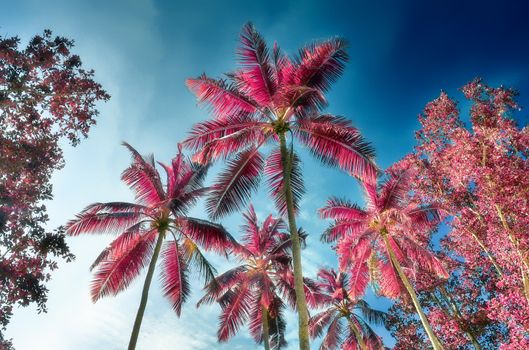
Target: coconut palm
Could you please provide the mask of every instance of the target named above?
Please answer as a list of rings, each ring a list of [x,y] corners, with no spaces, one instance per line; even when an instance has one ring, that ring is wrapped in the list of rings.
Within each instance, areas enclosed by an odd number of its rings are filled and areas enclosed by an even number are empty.
[[[378,187],[370,183],[363,183],[367,205],[365,210],[346,200],[334,198],[329,199],[326,206],[320,210],[321,217],[336,220],[323,235],[322,240],[328,242],[338,241],[336,249],[340,259],[340,270],[349,269],[351,277],[349,294],[353,299],[361,296],[370,280],[383,295],[394,298],[409,295],[430,340],[435,350],[443,348],[433,331],[423,311],[413,287],[405,272],[412,273],[419,268],[441,278],[447,278],[448,274],[438,259],[415,240],[414,232],[431,229],[440,216],[435,208],[414,205],[405,200],[408,176],[405,171],[392,170],[388,172],[388,179]]]
[[[348,57],[344,40],[337,38],[310,45],[300,50],[299,56],[293,59],[286,56],[276,45],[270,50],[261,36],[250,23],[243,27],[238,53],[241,65],[235,72],[227,74],[227,80],[210,78],[204,75],[187,81],[187,85],[198,97],[199,102],[210,105],[214,119],[199,123],[194,126],[184,145],[198,152],[195,159],[205,162],[228,158],[227,168],[219,174],[207,203],[210,216],[215,219],[240,209],[246,205],[251,194],[257,187],[262,174],[266,175],[271,194],[281,214],[287,215],[292,241],[292,249],[298,312],[300,349],[309,350],[308,315],[303,288],[300,242],[297,232],[295,213],[303,190],[299,159],[294,152],[292,139],[296,138],[318,158],[328,165],[339,167],[364,179],[374,178],[376,170],[372,160],[375,153],[348,119],[320,112],[326,104],[324,94],[342,73]],[[266,144],[272,147],[271,153],[265,158],[261,151]],[[292,138],[287,146],[287,137]]]
[[[201,186],[207,170],[205,166],[195,164],[184,158],[181,152],[173,159],[171,165],[160,164],[166,172],[166,182],[164,186],[153,157],[142,157],[131,145],[124,144],[132,154],[133,162],[122,174],[122,180],[134,191],[136,203],[121,202],[95,203],[86,208],[67,224],[66,231],[70,235],[101,233],[118,233],[117,237],[97,258],[91,267],[96,272],[91,285],[91,297],[94,302],[107,295],[115,295],[128,287],[147,264],[148,270],[128,349],[135,349],[140,328],[147,301],[149,289],[157,261],[161,251],[162,267],[161,277],[164,295],[172,302],[172,306],[178,316],[190,292],[188,277],[191,268],[196,268],[209,284],[214,278],[215,270],[205,258],[200,248],[226,254],[228,249],[235,245],[234,240],[222,226],[203,220],[187,216],[187,211],[208,189]]]
[[[220,304],[222,310],[218,332],[218,341],[226,341],[237,332],[242,325],[247,322],[249,326],[250,333],[257,343],[263,343],[265,349],[279,349],[286,345],[284,337],[285,323],[283,312],[286,306],[284,300],[295,308],[295,294],[290,253],[291,245],[291,237],[285,232],[286,226],[282,219],[268,216],[260,226],[254,209],[251,205],[247,212],[243,215],[245,222],[242,227],[243,233],[241,246],[234,251],[234,256],[240,261],[240,265],[218,276],[212,283],[207,286],[205,295],[197,304],[210,303],[216,301]],[[309,304],[315,306],[319,301],[319,294],[314,282],[305,278],[305,291]]]
[[[387,316],[384,312],[372,309],[366,301],[356,298],[350,298],[348,294],[349,284],[349,279],[346,273],[342,272],[337,273],[333,270],[321,269],[318,274],[317,286],[323,295],[319,299],[320,303],[319,308],[324,307],[324,310],[314,315],[309,322],[309,329],[311,336],[315,338],[325,334],[319,350],[332,350],[341,348],[347,350],[379,350],[384,348],[381,340],[371,328],[369,324],[384,325]]]

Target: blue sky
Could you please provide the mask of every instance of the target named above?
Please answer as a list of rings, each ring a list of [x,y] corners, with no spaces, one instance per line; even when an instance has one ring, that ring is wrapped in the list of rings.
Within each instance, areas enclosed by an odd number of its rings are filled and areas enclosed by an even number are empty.
[[[51,227],[63,224],[87,204],[97,201],[132,200],[131,194],[119,180],[119,175],[129,162],[129,155],[119,144],[124,139],[143,152],[154,152],[158,160],[167,161],[176,153],[176,142],[183,138],[193,123],[207,118],[206,111],[197,107],[194,98],[184,85],[184,79],[205,72],[215,77],[234,68],[238,32],[245,21],[252,21],[270,43],[276,40],[288,53],[313,40],[339,35],[349,39],[351,58],[344,75],[329,94],[329,112],[349,117],[376,148],[378,164],[386,167],[410,151],[414,144],[414,132],[419,126],[416,118],[423,106],[443,89],[460,99],[456,89],[478,75],[493,85],[502,84],[520,89],[522,106],[529,106],[529,23],[524,2],[378,1],[202,1],[112,1],[20,0],[3,3],[0,15],[0,33],[4,36],[19,35],[24,41],[46,28],[76,40],[76,51],[82,58],[86,67],[95,68],[97,78],[112,95],[111,101],[102,106],[98,124],[79,148],[65,148],[66,167],[53,177],[55,199],[48,204]],[[70,239],[71,250],[78,256],[74,263],[61,265],[49,285],[49,313],[37,315],[33,308],[17,309],[7,332],[18,349],[123,349],[127,343],[139,300],[141,279],[121,295],[92,304],[88,295],[90,278],[88,267],[99,251],[110,242],[109,235]],[[196,311],[193,304],[200,295],[200,285],[196,282],[192,299],[178,320],[162,296],[156,282],[153,286],[138,345],[139,349],[248,349],[254,347],[245,330],[228,344],[216,345],[215,337],[218,308],[214,306]],[[323,168],[306,153],[302,152],[308,193],[303,202],[299,222],[311,235],[304,256],[305,271],[311,276],[319,266],[332,266],[335,262],[330,248],[319,243],[319,235],[326,226],[315,214],[329,195],[339,195],[361,201],[356,182],[335,170]],[[253,202],[261,218],[274,208],[261,190]],[[240,215],[232,215],[223,222],[235,235],[240,222]],[[295,316],[289,314],[288,340],[296,339]],[[220,271],[227,269],[231,263],[213,257]],[[385,308],[389,303],[369,297],[375,307]],[[523,124],[527,123],[527,112],[516,115]],[[199,205],[192,214],[202,217],[204,209]],[[296,342],[292,340],[289,349],[296,349]],[[387,345],[393,341],[386,336]]]

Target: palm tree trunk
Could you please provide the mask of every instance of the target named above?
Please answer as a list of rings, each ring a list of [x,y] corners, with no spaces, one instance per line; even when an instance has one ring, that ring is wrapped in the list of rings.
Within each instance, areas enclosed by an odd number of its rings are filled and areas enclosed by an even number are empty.
[[[155,248],[149,266],[146,278],[144,284],[140,304],[137,313],[131,336],[129,343],[128,350],[133,350],[135,349],[143,317],[147,302],[149,290],[156,264],[161,248],[162,243],[164,239],[165,232],[161,230],[158,232],[158,236]]]
[[[351,329],[355,335],[355,337],[357,340],[361,350],[367,350],[367,347],[362,335],[356,325],[350,318],[352,316],[348,315],[350,316],[347,316],[347,319]]]
[[[441,286],[439,289],[443,297],[447,302],[450,306],[456,317],[460,322],[462,325],[465,322],[461,313],[457,305],[446,290],[444,286]],[[476,337],[473,332],[469,329],[465,329],[464,331],[468,337],[471,341],[473,345],[476,350],[481,350],[481,347]]]
[[[267,308],[263,307],[262,308],[262,315],[263,333],[263,337],[264,349],[266,350],[270,350],[269,333],[269,321],[268,312]]]
[[[289,227],[292,243],[292,248],[294,275],[296,302],[298,312],[299,328],[299,340],[300,350],[310,350],[310,344],[308,326],[309,320],[304,289],[304,285],[302,272],[301,255],[301,249],[300,240],[296,224],[292,191],[291,190],[291,168],[290,155],[287,149],[285,133],[279,133],[281,157],[283,172],[284,187]]]
[[[391,262],[409,294],[423,326],[433,347],[434,350],[445,350],[433,331],[426,316],[423,311],[416,294],[410,282],[407,277],[404,273],[400,264],[396,258],[388,239],[387,234],[383,232],[381,235],[385,243]]]

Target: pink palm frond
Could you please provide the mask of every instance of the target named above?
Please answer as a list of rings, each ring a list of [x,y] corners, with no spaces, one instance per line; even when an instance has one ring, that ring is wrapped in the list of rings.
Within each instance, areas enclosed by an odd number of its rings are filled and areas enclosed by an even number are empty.
[[[229,161],[226,169],[220,173],[215,184],[212,186],[211,195],[207,201],[207,207],[209,215],[214,219],[228,214],[239,209],[246,204],[251,193],[257,188],[264,165],[264,160],[257,148],[251,148],[246,151],[239,153],[233,160]]]
[[[128,241],[126,245],[121,249],[120,254],[112,255],[100,262],[97,267],[94,278],[91,284],[91,297],[94,302],[100,298],[107,295],[114,295],[127,288],[134,278],[138,276],[140,272],[146,265],[149,261],[149,259],[152,254],[154,242],[157,236],[156,230],[152,230],[144,235],[137,235]]]
[[[361,221],[366,218],[367,213],[357,205],[347,200],[334,197],[331,197],[327,202],[325,207],[321,208],[319,211],[320,216],[325,219],[342,220],[356,220]]]
[[[301,119],[294,130],[304,144],[310,149],[313,154],[325,164],[338,167],[367,181],[372,181],[376,177],[377,169],[373,162],[374,156],[374,151],[368,142],[366,142],[358,130],[352,126],[351,122],[344,118],[326,115]]]
[[[353,262],[353,264],[350,269],[351,276],[349,294],[352,299],[358,299],[364,294],[370,279],[368,266],[367,261],[371,253],[371,249],[367,249],[361,257]]]
[[[234,86],[223,80],[214,80],[203,75],[195,79],[188,79],[186,83],[188,87],[197,97],[200,103],[207,103],[212,109],[215,115],[218,119],[222,119],[228,116],[242,112],[253,113],[257,110],[255,102],[250,100],[247,96],[245,96]]]
[[[156,169],[154,159],[152,155],[146,158],[140,155],[132,146],[125,142],[122,143],[131,153],[133,157],[133,164],[123,171],[121,178],[136,194],[136,201],[150,205],[155,204],[161,201],[165,198],[165,194],[158,171]]]
[[[90,267],[90,271],[91,271],[110,255],[115,256],[119,256],[128,245],[131,239],[133,239],[143,232],[148,221],[142,221],[138,223],[131,226],[125,231],[121,234],[105,248],[95,260]]]
[[[323,334],[324,330],[335,317],[336,319],[336,310],[333,308],[329,308],[312,316],[309,322],[309,332],[311,337],[315,338],[319,337]]]
[[[261,306],[261,302],[260,298],[255,298],[251,304],[249,316],[249,321],[248,326],[250,334],[256,343],[261,343],[263,340],[263,322],[262,315],[263,309]]]
[[[379,197],[380,199],[381,210],[393,208],[398,208],[406,195],[408,191],[408,176],[405,171],[395,172],[391,171],[389,177],[386,182],[382,184]]]
[[[401,283],[400,279],[390,261],[379,260],[379,264],[378,269],[380,272],[381,277],[377,281],[380,288],[381,294],[389,298],[397,298],[402,295],[405,290]]]
[[[235,334],[240,327],[248,318],[252,299],[252,295],[250,290],[247,285],[243,283],[233,291],[227,293],[222,297],[221,301],[222,312],[220,318],[220,326],[217,333],[219,341],[225,341]]]
[[[441,222],[441,214],[439,208],[435,206],[426,206],[407,208],[404,213],[407,218],[409,218],[409,222],[413,227],[417,227],[420,229],[426,229],[431,228]]]
[[[139,222],[145,217],[142,213],[134,211],[108,212],[98,212],[99,203],[98,206],[90,206],[80,213],[75,216],[77,217],[66,224],[66,230],[67,234],[74,236],[85,233],[108,233],[121,231]]]
[[[165,242],[165,246],[162,255],[162,259],[163,267],[161,275],[162,286],[164,295],[172,302],[172,306],[178,316],[180,316],[182,306],[189,295],[190,291],[190,287],[188,279],[188,268],[186,263],[182,258],[182,254],[176,241]]]
[[[207,144],[214,141],[231,135],[235,133],[239,133],[244,130],[249,129],[260,129],[266,126],[251,114],[247,113],[239,113],[230,115],[229,115],[222,119],[217,119],[209,120],[195,124],[192,128],[188,137],[183,141],[183,145],[195,151],[201,150]]]
[[[193,160],[201,164],[205,164],[220,159],[230,159],[233,155],[250,147],[259,145],[259,147],[266,142],[268,135],[264,134],[260,128],[247,128],[231,134],[227,136],[219,138],[208,143],[198,152],[193,156]]]
[[[268,156],[264,170],[265,175],[268,183],[270,196],[274,199],[278,212],[282,215],[286,214],[286,203],[284,187],[283,166],[279,149],[276,149]],[[291,182],[291,188],[295,209],[296,211],[299,210],[299,204],[304,193],[305,193],[305,189],[302,177],[301,162],[298,156],[294,153],[292,158],[290,178]]]
[[[243,215],[244,222],[241,228],[243,233],[242,240],[245,246],[248,251],[252,252],[252,254],[257,255],[260,253],[260,235],[259,233],[260,229],[256,213],[254,207],[250,204],[248,209]]]
[[[367,209],[370,211],[376,211],[380,210],[381,206],[379,196],[377,190],[377,186],[376,182],[361,181],[362,187],[364,191],[365,200],[367,205]]]
[[[320,350],[333,350],[337,349],[342,342],[343,332],[343,328],[342,319],[336,316],[330,323],[327,329],[327,331],[320,346]]]
[[[222,225],[216,224],[209,221],[190,217],[181,218],[176,222],[182,233],[183,233],[206,250],[211,250],[218,253],[227,254],[228,249],[232,248],[233,245],[236,244],[235,240]]]
[[[238,79],[241,84],[241,89],[254,100],[261,105],[266,105],[271,102],[276,90],[276,83],[274,80],[274,68],[270,59],[270,53],[264,40],[250,22],[243,27],[241,35],[241,45],[238,50],[239,57],[243,67],[237,76]]]
[[[331,243],[343,238],[349,237],[353,238],[363,233],[366,229],[364,221],[354,220],[338,220],[328,228],[324,232],[321,236],[321,240],[327,243]]]
[[[339,38],[335,38],[319,43],[312,44],[302,49],[297,60],[297,66],[295,72],[295,80],[297,84],[316,88],[323,92],[328,91],[331,84],[335,82],[342,74],[346,63],[348,59],[348,55],[346,51],[347,44],[344,39]]]
[[[214,283],[210,283],[204,288],[205,294],[197,303],[197,307],[203,304],[209,304],[214,302],[218,300],[221,296],[227,292],[233,287],[243,281],[245,277],[245,273],[247,270],[246,266],[243,265],[229,270],[222,274],[217,276]]]
[[[432,252],[425,248],[421,246],[410,238],[405,236],[398,238],[399,245],[409,259],[412,261],[418,262],[420,267],[425,270],[431,272],[435,274],[440,278],[447,279],[449,276],[447,271],[441,262]]]

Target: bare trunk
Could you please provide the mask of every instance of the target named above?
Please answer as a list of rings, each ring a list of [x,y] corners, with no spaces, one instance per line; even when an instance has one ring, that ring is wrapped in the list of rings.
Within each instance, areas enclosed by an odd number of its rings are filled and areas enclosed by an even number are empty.
[[[158,257],[160,252],[162,243],[164,239],[165,233],[164,231],[159,231],[157,240],[153,255],[149,265],[147,275],[144,284],[140,304],[137,313],[131,336],[129,343],[128,350],[133,350],[135,349],[142,321],[148,298],[148,294],[153,275]]]
[[[266,350],[270,350],[269,331],[269,327],[268,310],[264,307],[262,307],[262,317],[263,335],[263,339],[264,349]]]
[[[445,286],[441,286],[439,289],[441,293],[441,294],[448,303],[450,306],[456,318],[459,322],[460,324],[464,324],[465,322],[461,313],[458,307],[444,287]],[[473,345],[476,350],[481,350],[481,347],[476,337],[472,331],[473,330],[467,329],[463,331],[465,332],[465,333],[471,341]]]
[[[287,149],[285,134],[279,133],[281,157],[283,172],[284,187],[289,227],[292,243],[292,250],[294,274],[295,285],[296,303],[298,312],[299,328],[299,342],[300,350],[310,350],[310,343],[308,327],[309,320],[304,288],[301,259],[301,250],[300,239],[296,225],[293,198],[291,187],[291,167],[290,154]]]
[[[494,258],[485,245],[479,238],[476,234],[475,232],[468,230],[473,238],[478,244],[485,253],[491,262],[498,273],[500,277],[503,277],[503,272],[502,270],[497,263],[496,259]]]
[[[507,232],[509,238],[512,244],[520,259],[522,264],[520,267],[524,293],[527,300],[529,303],[529,278],[528,274],[529,268],[529,263],[528,259],[524,256],[520,250],[518,241],[514,235],[509,225],[508,224],[501,208],[498,204],[495,204],[496,209],[502,225]]]
[[[380,233],[385,243],[391,262],[409,294],[423,326],[432,345],[434,350],[445,350],[433,331],[426,316],[423,311],[416,294],[412,286],[407,277],[404,273],[400,264],[396,258],[392,248],[390,244],[386,233]]]

